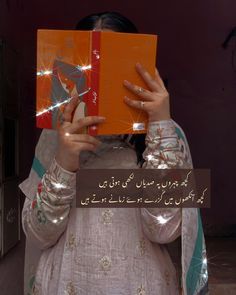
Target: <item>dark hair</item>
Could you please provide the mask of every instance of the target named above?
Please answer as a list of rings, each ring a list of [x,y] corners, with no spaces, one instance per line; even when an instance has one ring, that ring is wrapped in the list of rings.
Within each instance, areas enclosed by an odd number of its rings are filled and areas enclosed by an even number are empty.
[[[77,31],[78,30],[92,30],[97,27],[101,29],[109,29],[118,32],[134,33],[138,33],[138,31],[136,27],[129,19],[117,12],[104,12],[102,13],[92,14],[87,16],[79,21],[76,26]]]
[[[134,24],[127,18],[121,14],[117,12],[103,12],[99,13],[91,14],[85,17],[78,22],[76,26],[76,30],[92,30],[96,28],[101,29],[108,29],[112,30],[116,32],[133,33],[138,33],[138,30]],[[141,167],[144,162],[144,160],[142,155],[146,147],[145,142],[145,138],[146,134],[134,134],[131,138],[126,135],[125,134],[124,139],[130,138],[129,143],[134,146],[136,152],[137,158],[137,162]]]

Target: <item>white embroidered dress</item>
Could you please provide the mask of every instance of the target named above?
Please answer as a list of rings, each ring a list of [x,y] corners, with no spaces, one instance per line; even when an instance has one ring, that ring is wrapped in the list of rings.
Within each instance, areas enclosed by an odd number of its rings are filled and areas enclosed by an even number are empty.
[[[164,244],[171,242],[181,235],[182,217],[182,209],[176,208],[74,208],[75,197],[76,175],[61,168],[54,159],[57,136],[56,131],[48,130],[43,130],[35,152],[45,169],[41,180],[32,168],[29,178],[19,186],[27,197],[24,206],[22,214],[23,227],[29,244],[26,250],[26,281],[32,275],[31,290],[25,285],[25,294],[58,295],[171,295],[179,294],[179,289],[176,271]],[[150,123],[146,139],[146,149],[143,155],[145,162],[142,168],[192,168],[192,162],[188,144],[181,141],[175,130],[176,124],[172,119]],[[135,150],[131,148],[117,136],[111,136],[104,140],[100,147],[95,153],[85,151],[80,158],[80,168],[129,169],[138,168]],[[39,262],[35,259],[34,263],[27,258],[27,251],[32,253],[32,246],[41,249]],[[55,183],[63,183],[65,188],[56,188]],[[164,225],[157,216],[162,216],[165,220]]]

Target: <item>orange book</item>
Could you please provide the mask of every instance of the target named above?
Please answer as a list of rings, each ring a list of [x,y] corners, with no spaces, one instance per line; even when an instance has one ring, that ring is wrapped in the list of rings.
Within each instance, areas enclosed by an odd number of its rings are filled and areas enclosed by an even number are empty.
[[[121,134],[138,133],[145,133],[148,119],[147,114],[143,111],[132,108],[123,101],[125,95],[133,99],[139,99],[139,97],[132,93],[123,86],[123,82],[125,79],[135,84],[145,88],[147,87],[135,68],[135,63],[140,62],[153,76],[155,70],[156,58],[157,36],[153,35],[95,31],[57,30],[38,30],[37,43],[37,108],[36,115],[37,127],[41,128],[54,129],[58,128],[62,121],[62,116],[65,105],[72,97],[76,95],[80,97],[78,105],[74,113],[73,120],[77,120],[85,116],[96,115],[107,117],[105,122],[98,125],[89,127],[86,132],[92,135]]]

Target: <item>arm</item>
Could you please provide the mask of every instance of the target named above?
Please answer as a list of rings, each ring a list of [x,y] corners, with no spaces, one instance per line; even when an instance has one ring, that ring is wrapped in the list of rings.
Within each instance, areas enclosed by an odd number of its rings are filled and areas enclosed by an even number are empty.
[[[35,242],[40,249],[45,249],[54,245],[66,229],[71,206],[76,190],[76,172],[79,168],[79,156],[81,151],[85,150],[90,151],[94,151],[100,143],[96,138],[87,134],[81,134],[81,130],[89,126],[103,122],[105,118],[96,116],[89,116],[72,123],[73,114],[78,104],[79,97],[73,97],[65,107],[63,114],[63,122],[58,129],[57,132],[44,129],[36,148],[35,157],[36,161],[31,170],[29,178],[19,186],[28,199],[26,199],[23,210],[22,215],[23,228],[27,238]],[[46,167],[50,167],[46,172],[41,162],[42,161]],[[53,159],[51,166],[50,165],[49,159]],[[34,169],[39,165],[39,169]]]
[[[184,150],[181,149],[181,145],[176,132],[174,122],[171,118],[170,113],[169,98],[169,94],[156,68],[154,78],[139,62],[136,66],[137,71],[145,83],[146,87],[145,89],[126,80],[124,82],[124,86],[134,94],[138,96],[140,100],[136,100],[125,97],[125,102],[130,106],[148,113],[149,123],[146,139],[146,149],[143,154],[145,162],[143,168],[161,169],[180,168],[191,168],[191,157],[189,151],[187,157],[185,157]],[[149,209],[145,208],[141,208],[141,215],[144,232],[151,241],[161,243],[167,243],[172,241],[181,234],[181,209],[177,208],[155,208]],[[186,140],[186,146],[185,150],[188,146]]]
[[[62,234],[66,228],[69,214],[71,206],[75,193],[76,173],[70,172],[65,170],[57,164],[56,160],[54,159],[51,165],[42,178],[39,184],[33,200],[26,198],[22,214],[22,219],[23,229],[27,238],[31,240],[41,249],[45,249],[54,245]]]
[[[181,147],[180,141],[175,129],[174,121],[170,119],[161,121],[150,122],[146,138],[146,148],[143,154],[145,161],[143,165],[144,169],[186,169],[192,169],[191,156],[187,145],[183,140]],[[159,243],[168,243],[174,241],[181,233],[181,224],[182,208],[141,208],[141,214],[143,229],[145,234],[151,241]]]

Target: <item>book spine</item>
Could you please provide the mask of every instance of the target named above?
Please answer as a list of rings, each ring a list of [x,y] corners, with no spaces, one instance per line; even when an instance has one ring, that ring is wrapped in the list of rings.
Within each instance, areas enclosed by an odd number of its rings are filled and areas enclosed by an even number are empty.
[[[90,85],[91,89],[89,93],[88,94],[88,99],[87,103],[88,109],[88,115],[91,116],[95,116],[99,114],[99,84],[100,62],[100,50],[101,32],[97,31],[92,31],[91,34],[91,66]],[[88,133],[93,136],[96,136],[98,133],[97,126],[90,126],[88,130]]]

